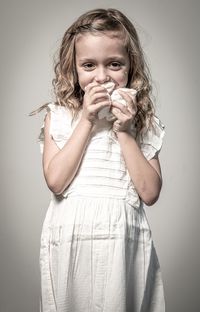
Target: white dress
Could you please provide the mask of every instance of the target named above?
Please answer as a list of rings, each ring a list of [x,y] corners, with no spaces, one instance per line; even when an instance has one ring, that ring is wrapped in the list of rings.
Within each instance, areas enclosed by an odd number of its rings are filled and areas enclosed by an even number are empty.
[[[105,119],[98,122],[89,142],[79,169],[74,179],[68,188],[59,196],[52,194],[50,204],[44,221],[41,239],[40,264],[41,270],[41,312],[165,312],[165,307],[162,278],[159,264],[153,243],[151,232],[142,203],[131,181],[117,140],[110,128],[110,124]],[[72,123],[70,112],[62,106],[57,106],[52,103],[48,106],[51,116],[50,133],[56,144],[61,149],[67,141],[78,121]],[[161,148],[164,132],[164,128],[157,117],[154,117],[155,131],[150,131],[139,143],[142,151],[148,160],[154,157]],[[44,135],[43,136],[43,126],[39,138],[42,152]]]

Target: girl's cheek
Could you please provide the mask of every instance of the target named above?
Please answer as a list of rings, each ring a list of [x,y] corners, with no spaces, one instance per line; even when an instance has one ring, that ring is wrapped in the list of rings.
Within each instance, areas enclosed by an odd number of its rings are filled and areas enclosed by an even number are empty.
[[[121,72],[119,76],[115,78],[117,79],[116,80],[119,86],[122,87],[126,87],[126,86],[128,82],[128,76],[127,72]]]
[[[78,78],[79,84],[82,90],[85,90],[85,88],[88,84],[92,82],[93,76],[87,72],[86,74],[86,72],[80,73],[82,72],[78,72]]]

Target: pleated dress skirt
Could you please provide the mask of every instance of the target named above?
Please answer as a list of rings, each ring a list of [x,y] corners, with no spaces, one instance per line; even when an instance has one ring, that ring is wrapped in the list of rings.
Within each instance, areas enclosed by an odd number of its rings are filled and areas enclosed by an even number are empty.
[[[143,208],[135,209],[122,200],[111,198],[102,199],[82,197],[78,199],[72,196],[66,199],[53,198],[47,213],[42,232],[40,257],[42,290],[41,311],[46,312],[158,312],[164,312],[164,299],[162,279],[159,264],[152,240],[151,233]]]

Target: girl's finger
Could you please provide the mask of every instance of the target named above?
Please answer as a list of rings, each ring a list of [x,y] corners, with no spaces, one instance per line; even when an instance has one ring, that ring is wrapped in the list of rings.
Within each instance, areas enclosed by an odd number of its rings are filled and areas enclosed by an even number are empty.
[[[114,116],[119,119],[120,117],[121,114],[122,116],[122,111],[121,113],[120,109],[114,108],[113,107],[111,111]]]
[[[107,92],[98,92],[100,93],[95,93],[95,94],[91,96],[92,103],[90,104],[94,104],[99,102],[103,100],[103,99],[109,101],[110,105],[111,104],[110,99],[110,97]]]
[[[126,101],[127,107],[128,108],[130,112],[132,112],[136,111],[136,107],[137,108],[135,100],[135,96],[132,95],[127,92],[125,92],[121,90],[118,91],[119,93],[123,98]]]
[[[85,92],[90,93],[88,94],[92,94],[104,91],[107,92],[107,90],[99,84],[98,84],[95,82],[88,84],[85,88]]]
[[[94,111],[97,112],[101,110],[102,108],[106,107],[110,107],[110,101],[106,100],[107,101],[104,101],[97,103],[93,105]]]
[[[135,102],[135,95],[132,95],[131,93],[123,91],[124,90],[119,89],[118,92],[124,99],[125,101],[131,104]]]
[[[99,86],[99,84],[95,82],[91,82],[93,83],[89,83],[86,87],[85,85],[85,92],[90,92],[91,89],[96,86]]]
[[[113,103],[112,101],[112,106],[115,110],[115,107],[118,111],[119,110],[124,114],[129,114],[130,112],[128,109],[128,107],[115,101]]]

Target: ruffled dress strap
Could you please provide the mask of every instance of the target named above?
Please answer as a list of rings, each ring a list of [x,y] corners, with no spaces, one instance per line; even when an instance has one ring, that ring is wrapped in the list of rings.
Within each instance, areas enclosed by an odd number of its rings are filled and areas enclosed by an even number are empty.
[[[72,125],[72,117],[71,113],[66,107],[52,103],[49,103],[46,109],[45,120],[47,113],[51,112],[50,113],[50,128],[49,132],[52,138],[55,142],[59,149],[62,149],[72,132],[74,127]],[[40,149],[41,153],[43,153],[44,145],[44,123],[41,128],[40,133],[38,139],[40,145]]]
[[[158,117],[154,116],[153,119],[153,128],[149,129],[146,133],[140,136],[139,141],[140,147],[142,152],[148,161],[149,160],[153,158],[157,155],[158,155],[161,149],[163,141],[163,138],[165,134],[165,128],[164,126]]]

